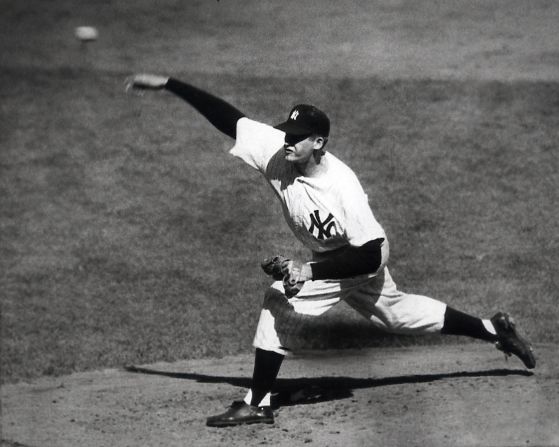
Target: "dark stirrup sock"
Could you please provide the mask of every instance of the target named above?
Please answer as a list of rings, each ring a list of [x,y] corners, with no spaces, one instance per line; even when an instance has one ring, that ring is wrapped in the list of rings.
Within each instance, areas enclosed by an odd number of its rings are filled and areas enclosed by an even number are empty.
[[[251,389],[252,392],[251,405],[258,406],[266,394],[271,391],[280,369],[284,356],[272,351],[268,351],[257,348],[255,352],[255,359],[252,386]]]
[[[497,341],[497,337],[487,330],[481,319],[472,316],[447,306],[445,314],[443,327],[440,334],[457,335],[467,336],[491,342]]]

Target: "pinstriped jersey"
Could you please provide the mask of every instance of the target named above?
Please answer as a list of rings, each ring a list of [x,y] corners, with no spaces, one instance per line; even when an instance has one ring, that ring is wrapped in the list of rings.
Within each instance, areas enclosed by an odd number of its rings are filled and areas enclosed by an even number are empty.
[[[314,252],[321,253],[341,248],[349,245],[357,247],[377,238],[386,238],[384,230],[375,218],[369,205],[367,197],[353,171],[335,156],[328,152],[324,154],[327,170],[316,177],[307,177],[301,174],[293,163],[285,160],[284,143],[285,133],[271,126],[242,117],[238,122],[236,142],[230,153],[261,172],[273,189],[280,201],[285,219],[296,237],[308,248]]]

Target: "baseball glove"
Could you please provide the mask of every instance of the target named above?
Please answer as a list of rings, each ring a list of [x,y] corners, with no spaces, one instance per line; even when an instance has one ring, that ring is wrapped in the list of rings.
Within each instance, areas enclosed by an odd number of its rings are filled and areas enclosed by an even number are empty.
[[[288,266],[291,261],[290,259],[280,255],[270,258],[266,258],[261,264],[263,271],[268,275],[272,277],[275,281],[283,280],[284,276],[288,273]]]
[[[262,263],[261,266],[265,273],[278,281],[281,280],[283,283],[285,294],[288,298],[290,298],[298,294],[302,288],[306,280],[311,279],[312,275],[309,267],[290,259],[280,255],[265,259]]]

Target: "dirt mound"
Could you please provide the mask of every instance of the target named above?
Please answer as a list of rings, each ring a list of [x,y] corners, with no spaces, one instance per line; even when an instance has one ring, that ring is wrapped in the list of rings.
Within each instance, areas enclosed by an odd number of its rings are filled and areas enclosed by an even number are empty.
[[[522,445],[559,445],[559,363],[555,345],[536,345],[539,365],[533,372],[525,370],[517,359],[504,360],[498,351],[485,344],[472,345],[314,352],[289,358],[284,364],[274,398],[277,405],[275,425],[269,426],[250,426],[222,429],[205,427],[205,417],[223,410],[233,400],[241,398],[250,382],[252,359],[247,355],[210,360],[194,360],[175,363],[161,363],[130,369],[97,371],[4,386],[2,390],[2,435],[6,446],[130,446],[135,445],[164,446],[267,445],[290,446],[308,444],[335,446],[374,445],[440,446],[479,445],[501,446]]]

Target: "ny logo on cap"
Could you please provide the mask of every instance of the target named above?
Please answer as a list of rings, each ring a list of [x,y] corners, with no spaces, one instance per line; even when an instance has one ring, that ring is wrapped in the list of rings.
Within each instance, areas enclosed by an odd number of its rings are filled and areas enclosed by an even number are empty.
[[[289,119],[296,120],[298,115],[299,115],[299,111],[298,110],[294,110],[291,115]]]

